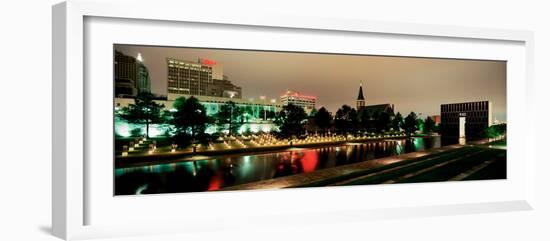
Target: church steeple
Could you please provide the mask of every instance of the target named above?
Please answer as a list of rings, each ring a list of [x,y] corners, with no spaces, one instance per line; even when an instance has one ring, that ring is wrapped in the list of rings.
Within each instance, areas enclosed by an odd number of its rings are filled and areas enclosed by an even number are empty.
[[[362,84],[362,80],[360,83],[359,93],[357,99],[358,100],[365,100],[363,95]]]
[[[361,80],[360,84],[358,96],[356,102],[356,109],[358,110],[364,107],[365,105],[365,99],[363,93],[362,86],[362,82]]]

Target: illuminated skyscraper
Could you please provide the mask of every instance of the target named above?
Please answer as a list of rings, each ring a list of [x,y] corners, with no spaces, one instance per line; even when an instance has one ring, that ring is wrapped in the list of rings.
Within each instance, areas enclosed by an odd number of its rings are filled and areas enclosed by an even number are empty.
[[[298,92],[288,90],[285,94],[284,94],[280,96],[280,101],[283,106],[285,106],[291,104],[302,107],[308,113],[312,111],[315,107],[316,103],[316,98],[315,96],[311,96],[303,95]]]
[[[135,58],[131,56],[125,55],[119,51],[115,51],[114,71],[115,85],[115,95],[120,97],[121,96],[134,96],[140,92],[150,92],[150,86],[151,84],[149,74],[147,67],[143,64],[143,60],[140,54]]]
[[[137,62],[137,71],[136,88],[138,92],[151,92],[151,82],[149,73],[147,68],[143,63],[143,59],[140,53],[136,58]]]
[[[223,73],[223,68],[220,64],[213,60],[204,59],[200,59],[196,62],[180,60],[171,58],[167,58],[167,66],[168,70],[167,74],[168,86],[168,94],[177,94],[199,96],[227,97],[230,98],[241,98],[242,94],[241,87],[233,85]]]
[[[210,66],[195,62],[179,60],[171,58],[167,58],[168,77],[167,75],[168,83],[168,94],[202,95],[207,95],[207,85],[212,83],[212,67]]]

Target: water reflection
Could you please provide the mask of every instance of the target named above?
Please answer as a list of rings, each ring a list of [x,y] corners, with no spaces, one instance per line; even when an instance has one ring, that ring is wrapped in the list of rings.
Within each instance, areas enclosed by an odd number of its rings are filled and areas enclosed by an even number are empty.
[[[247,155],[234,155],[204,160],[173,163],[127,168],[119,168],[115,170],[115,195],[122,195],[158,193],[193,192],[199,191],[216,190],[224,187],[308,172],[348,164],[411,152],[429,149],[441,146],[441,141],[439,137],[432,137],[428,138],[415,138],[352,144],[346,145],[304,149],[294,148],[274,153]]]

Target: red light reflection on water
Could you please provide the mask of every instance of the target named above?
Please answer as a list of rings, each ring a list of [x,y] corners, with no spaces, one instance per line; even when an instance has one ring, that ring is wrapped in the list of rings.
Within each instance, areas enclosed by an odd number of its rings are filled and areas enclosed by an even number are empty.
[[[217,190],[219,190],[221,186],[221,178],[219,174],[214,176],[210,179],[208,190],[208,191]]]
[[[300,161],[301,161],[303,169],[303,172],[307,173],[315,171],[317,165],[319,160],[317,151],[306,151]]]

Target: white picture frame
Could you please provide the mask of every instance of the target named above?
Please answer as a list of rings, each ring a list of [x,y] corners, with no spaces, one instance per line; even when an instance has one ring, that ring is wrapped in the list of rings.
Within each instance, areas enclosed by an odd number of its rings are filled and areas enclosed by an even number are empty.
[[[146,234],[204,231],[208,221],[207,229],[218,229],[246,224],[260,225],[284,221],[287,225],[298,224],[306,221],[311,223],[459,214],[522,210],[531,210],[534,197],[534,175],[535,171],[534,134],[532,130],[520,131],[518,125],[532,126],[529,116],[532,110],[523,107],[532,104],[533,35],[530,31],[486,29],[464,27],[364,21],[345,19],[304,18],[288,16],[256,16],[208,15],[192,12],[181,13],[178,9],[186,7],[184,2],[141,3],[132,4],[131,8],[118,3],[74,0],[53,6],[53,117],[52,218],[53,234],[64,239],[78,239]],[[105,201],[108,197],[99,198],[100,189],[109,188],[108,183],[90,184],[94,177],[85,173],[91,169],[113,172],[84,159],[90,154],[87,148],[87,136],[91,133],[86,124],[91,116],[88,111],[95,108],[88,103],[96,92],[86,92],[96,87],[88,85],[84,79],[89,78],[86,68],[96,68],[93,62],[87,63],[86,34],[104,33],[100,27],[113,21],[130,24],[152,22],[147,28],[153,31],[164,24],[175,26],[179,24],[202,24],[216,28],[221,25],[224,30],[253,28],[253,32],[264,32],[268,34],[283,34],[287,31],[297,31],[301,34],[334,35],[356,34],[360,37],[365,34],[423,41],[444,41],[454,42],[444,46],[455,46],[456,58],[468,58],[468,53],[458,54],[459,49],[475,42],[480,50],[501,44],[510,50],[510,54],[496,54],[500,47],[482,54],[511,62],[507,87],[509,122],[509,160],[517,166],[512,166],[514,173],[510,179],[502,182],[418,184],[411,189],[401,185],[390,186],[348,187],[329,189],[299,189],[280,191],[224,192],[218,193],[174,195],[156,195],[145,197],[117,199],[116,202]],[[228,202],[242,203],[242,200],[253,200],[270,203],[282,196],[304,200],[314,197],[338,196],[342,199],[355,197],[350,193],[355,190],[376,193],[383,197],[383,192],[395,193],[395,195],[420,194],[440,191],[444,185],[450,189],[471,188],[464,199],[453,199],[452,194],[448,199],[424,201],[420,199],[386,203],[373,200],[371,208],[359,208],[361,204],[352,202],[345,208],[330,207],[321,211],[320,205],[311,205],[306,209],[296,210],[289,207],[260,212],[261,208],[250,204],[249,209],[237,212],[229,211],[219,214],[220,221],[215,222],[199,219],[200,212],[192,212],[193,222],[181,217],[180,213],[157,215],[153,212],[144,211],[141,218],[136,216],[130,217],[132,209],[123,210],[123,207],[144,208],[161,205],[165,208],[177,208],[171,199],[186,199],[187,204],[202,205],[212,205],[219,201],[220,194]],[[400,48],[387,53],[391,55],[405,55],[438,56],[438,53],[429,53],[427,48],[420,48],[415,52],[404,53]],[[153,44],[177,46],[177,42],[142,38],[141,44]],[[107,19],[92,29],[86,29],[86,21],[96,24],[93,19]],[[496,190],[493,198],[474,195],[488,190]],[[233,215],[231,223],[223,219],[223,215]],[[110,212],[114,222],[105,222]],[[90,223],[90,216],[100,217]],[[447,57],[453,57],[450,49]]]

